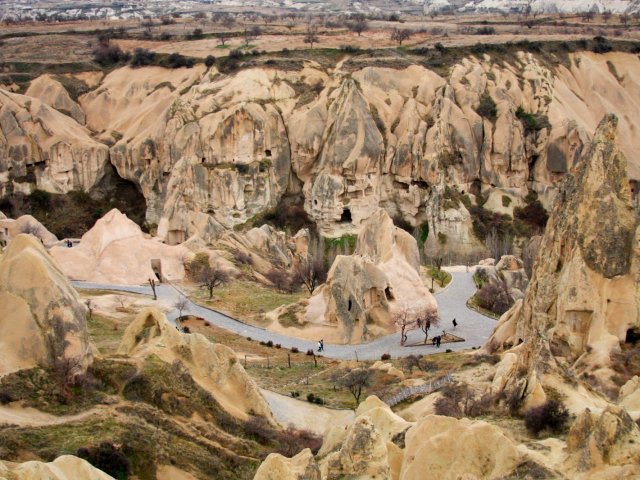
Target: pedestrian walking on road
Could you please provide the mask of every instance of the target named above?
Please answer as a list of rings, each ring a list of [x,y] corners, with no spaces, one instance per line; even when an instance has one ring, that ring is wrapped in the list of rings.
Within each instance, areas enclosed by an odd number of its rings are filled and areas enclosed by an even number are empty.
[[[318,343],[318,352],[320,352],[324,351],[324,346],[323,339],[320,339]]]
[[[437,348],[440,348],[441,342],[441,336],[437,336],[436,342],[437,346]]]
[[[432,339],[432,346],[435,346],[437,342],[437,336],[434,336]]]
[[[455,318],[454,318],[452,322],[453,324],[453,325],[454,330],[457,326],[457,322]]]

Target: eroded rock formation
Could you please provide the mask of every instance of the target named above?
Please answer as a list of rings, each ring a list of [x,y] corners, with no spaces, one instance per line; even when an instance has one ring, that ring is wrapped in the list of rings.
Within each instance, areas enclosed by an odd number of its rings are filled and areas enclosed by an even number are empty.
[[[147,222],[158,225],[160,236],[168,243],[179,243],[197,234],[209,243],[229,228],[276,207],[283,195],[298,196],[324,236],[334,237],[353,232],[380,207],[426,234],[428,254],[444,250],[462,254],[482,249],[473,232],[470,211],[481,193],[489,210],[510,214],[530,190],[537,192],[544,206],[550,206],[561,180],[580,156],[603,113],[612,110],[621,116],[619,148],[631,158],[638,147],[632,119],[640,106],[637,94],[640,62],[634,55],[577,53],[566,64],[547,69],[531,54],[521,54],[508,65],[489,58],[467,58],[452,67],[447,79],[417,64],[401,70],[377,67],[326,70],[313,62],[306,62],[301,70],[281,70],[264,66],[226,75],[199,65],[191,69],[121,68],[106,75],[95,89],[79,98],[87,129],[75,122],[83,119],[51,77],[34,81],[28,96],[0,92],[0,181],[0,194],[37,188],[58,192],[91,188],[100,180],[106,160],[114,164],[120,176],[138,185],[147,203]],[[627,166],[632,181],[640,179],[640,165],[634,159]],[[456,187],[460,197],[453,202],[445,196],[445,185]],[[43,103],[72,113],[70,118]],[[501,198],[511,198],[505,207]]]
[[[222,344],[213,344],[201,334],[183,334],[170,324],[163,313],[155,309],[146,309],[127,327],[118,350],[120,354],[127,355],[133,358],[145,358],[153,354],[169,364],[179,360],[189,371],[194,380],[214,397],[226,411],[239,418],[246,420],[251,415],[260,415],[275,425],[270,408],[261,394],[257,386],[238,361],[235,352]]]
[[[632,205],[625,157],[618,148],[618,120],[612,115],[603,119],[588,150],[572,172],[567,175],[560,190],[542,241],[526,296],[503,316],[486,348],[508,350],[517,356],[506,355],[511,365],[506,388],[519,388],[526,405],[538,404],[546,399],[545,386],[562,389],[571,400],[568,406],[580,412],[590,394],[583,388],[578,388],[578,380],[589,377],[595,380],[601,392],[617,388],[612,385],[612,356],[626,340],[628,331],[640,326],[640,228]]]
[[[86,308],[77,293],[71,286],[66,277],[46,251],[39,240],[30,235],[20,234],[13,239],[0,260],[0,328],[3,333],[0,337],[0,349],[2,353],[0,364],[0,375],[38,366],[52,367],[68,361],[70,373],[83,373],[92,362],[93,356],[86,323]]]
[[[18,464],[12,464],[0,462],[0,480],[114,480],[111,476],[94,467],[86,461],[77,457],[70,455],[63,455],[48,463],[37,461],[29,461]]]
[[[422,281],[419,272],[419,254],[416,240],[405,231],[395,226],[386,211],[380,209],[361,224],[354,255],[346,256],[337,256],[328,274],[326,283],[309,299],[304,318],[306,324],[329,328],[322,331],[327,341],[345,343],[356,343],[365,342],[396,329],[395,319],[404,310],[422,313],[436,310],[436,301]],[[314,336],[321,332],[314,329]]]

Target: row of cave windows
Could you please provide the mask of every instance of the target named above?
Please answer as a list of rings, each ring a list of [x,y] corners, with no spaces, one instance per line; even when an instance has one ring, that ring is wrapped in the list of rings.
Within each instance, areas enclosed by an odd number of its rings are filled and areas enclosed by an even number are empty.
[[[269,158],[272,157],[272,153],[270,149],[266,149],[264,153],[265,153],[265,157]],[[206,158],[204,157],[201,158],[201,162],[202,164],[206,163]],[[235,160],[234,158],[234,162],[235,164]]]

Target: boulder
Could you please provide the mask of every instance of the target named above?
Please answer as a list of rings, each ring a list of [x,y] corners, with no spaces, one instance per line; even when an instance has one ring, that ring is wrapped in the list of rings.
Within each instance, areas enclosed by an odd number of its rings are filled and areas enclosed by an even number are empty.
[[[156,309],[144,309],[125,331],[117,353],[137,358],[145,358],[153,354],[169,364],[179,360],[189,371],[195,382],[210,393],[226,411],[239,418],[245,420],[251,415],[260,415],[275,424],[270,408],[261,394],[257,386],[238,361],[235,352],[222,344],[212,343],[201,334],[182,334],[166,319],[165,315]]]
[[[625,476],[620,478],[631,478],[640,475],[640,427],[633,421],[624,408],[609,405],[602,413],[598,414],[587,409],[577,417],[570,429],[567,439],[568,464],[580,472],[598,471],[604,468],[619,466],[626,466],[631,468],[631,472],[626,472]]]
[[[0,349],[3,353],[0,362],[0,376],[16,371],[37,366],[52,367],[67,361],[72,374],[81,374],[91,365],[93,357],[86,321],[86,307],[57,264],[47,253],[39,240],[30,235],[20,234],[13,238],[0,260],[0,328],[3,333],[0,337]]]
[[[340,450],[329,454],[320,462],[322,477],[331,480],[347,477],[356,479],[391,480],[387,446],[385,440],[375,427],[370,418],[365,415],[357,418],[349,428]]]
[[[321,480],[320,471],[310,450],[308,448],[291,458],[286,458],[279,454],[272,453],[265,459],[258,469],[253,480]]]
[[[115,480],[111,476],[94,467],[86,461],[77,457],[70,455],[64,455],[59,457],[52,462],[46,463],[38,461],[30,461],[18,464],[6,464],[0,461],[0,480]]]
[[[12,219],[8,219],[3,214],[0,218],[0,240],[3,240],[7,243],[15,236],[21,233],[27,233],[32,235],[39,239],[46,246],[50,246],[54,244],[58,241],[57,237],[50,232],[36,219],[30,215],[24,215],[14,220]]]
[[[460,419],[431,415],[422,419],[407,432],[405,439],[406,445],[400,478],[404,480],[418,480],[424,478],[426,471],[431,476],[444,480],[463,478],[496,479],[507,475],[519,464],[521,456],[514,443],[497,428],[483,421],[472,421],[466,418]]]

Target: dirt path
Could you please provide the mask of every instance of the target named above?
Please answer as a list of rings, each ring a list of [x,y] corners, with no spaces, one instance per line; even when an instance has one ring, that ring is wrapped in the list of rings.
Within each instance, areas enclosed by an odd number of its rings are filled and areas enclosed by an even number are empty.
[[[57,425],[79,421],[83,420],[93,415],[102,414],[108,411],[110,407],[100,406],[88,410],[74,415],[57,416],[32,408],[13,405],[14,406],[0,406],[0,425],[5,424],[23,427],[35,427]]]
[[[472,277],[473,271],[467,272],[464,268],[450,269],[452,276],[452,284],[435,296],[443,323],[433,334],[446,330],[466,340],[446,345],[446,349],[457,351],[482,346],[492,333],[498,322],[467,308],[466,303],[476,290]],[[398,333],[379,338],[369,343],[357,345],[343,345],[325,344],[326,349],[322,355],[330,358],[345,360],[377,360],[384,354],[389,354],[395,357],[403,357],[414,354],[426,355],[440,352],[444,350],[423,345],[423,333],[419,330],[414,330],[408,333],[408,344],[417,346],[400,346]],[[189,301],[189,313],[203,318],[219,327],[224,328],[239,335],[261,341],[272,341],[288,349],[295,347],[302,351],[316,348],[316,342],[283,335],[244,323],[214,310]],[[147,294],[151,294],[151,288],[142,286],[128,286],[79,282],[73,281],[73,286],[80,289],[93,289],[123,291]],[[166,304],[172,305],[184,294],[170,285],[164,284],[156,287],[158,298]],[[167,319],[174,324],[178,314],[175,309],[167,313]],[[451,323],[455,317],[459,325],[454,330]]]
[[[323,435],[326,429],[333,426],[346,425],[351,424],[356,416],[352,410],[347,410],[331,409],[299,400],[267,390],[261,389],[262,394],[267,401],[277,421],[284,426],[291,425],[298,429],[302,429],[311,431],[319,435]]]

